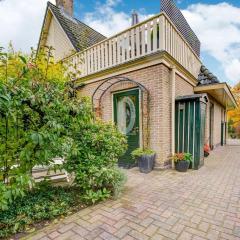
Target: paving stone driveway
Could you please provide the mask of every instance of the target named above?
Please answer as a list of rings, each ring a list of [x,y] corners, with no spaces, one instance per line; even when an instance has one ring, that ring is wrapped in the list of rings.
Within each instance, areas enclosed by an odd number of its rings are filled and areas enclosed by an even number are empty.
[[[100,239],[122,239],[126,240],[137,239],[181,239],[185,240],[192,239],[196,240],[205,239],[240,239],[240,146],[229,146],[227,147],[220,147],[212,153],[210,157],[205,161],[205,166],[198,171],[190,171],[187,173],[178,173],[172,170],[160,172],[153,172],[147,175],[141,174],[135,169],[128,172],[129,178],[126,189],[123,195],[119,200],[106,202],[86,209],[69,217],[62,222],[42,230],[33,236],[28,237],[27,239],[37,240],[38,239],[44,240],[51,239],[63,240]]]

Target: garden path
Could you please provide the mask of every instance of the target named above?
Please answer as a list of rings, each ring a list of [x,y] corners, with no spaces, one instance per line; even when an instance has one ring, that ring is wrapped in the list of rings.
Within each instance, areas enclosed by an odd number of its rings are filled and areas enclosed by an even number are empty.
[[[189,171],[186,173],[179,173],[173,170],[160,171],[154,171],[147,175],[141,174],[135,169],[128,171],[128,181],[124,192],[121,198],[115,201],[111,200],[83,210],[67,218],[60,223],[52,225],[26,238],[33,240],[47,240],[52,239],[59,240],[104,239],[108,240],[121,239],[127,240],[136,239],[154,239],[158,240],[165,239],[181,239],[186,240],[191,239],[196,240],[207,239],[211,240],[218,239],[240,239],[240,146],[218,147],[205,162],[205,165],[199,171]]]

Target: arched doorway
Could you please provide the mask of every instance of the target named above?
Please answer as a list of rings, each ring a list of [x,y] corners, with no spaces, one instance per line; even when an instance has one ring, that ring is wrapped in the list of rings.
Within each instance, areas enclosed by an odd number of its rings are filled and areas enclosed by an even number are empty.
[[[149,91],[143,85],[136,81],[129,78],[123,77],[113,77],[105,80],[97,87],[92,96],[92,101],[93,109],[97,117],[102,118],[102,108],[103,102],[102,102],[104,94],[118,84],[127,83],[131,83],[132,87],[128,89],[118,89],[118,91],[112,93],[112,114],[114,122],[122,133],[126,135],[128,142],[128,149],[123,157],[119,161],[119,165],[124,167],[129,168],[133,166],[133,162],[131,156],[131,152],[138,147],[148,148],[149,142]]]

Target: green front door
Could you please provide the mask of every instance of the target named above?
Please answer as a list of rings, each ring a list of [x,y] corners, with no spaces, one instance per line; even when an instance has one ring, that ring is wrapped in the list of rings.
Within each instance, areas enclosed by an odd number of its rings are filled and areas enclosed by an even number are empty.
[[[130,168],[135,166],[135,161],[132,159],[131,154],[132,151],[139,147],[139,91],[138,89],[132,90],[114,94],[114,119],[115,123],[120,131],[127,136],[128,148],[126,152],[119,160],[119,166],[126,168]]]

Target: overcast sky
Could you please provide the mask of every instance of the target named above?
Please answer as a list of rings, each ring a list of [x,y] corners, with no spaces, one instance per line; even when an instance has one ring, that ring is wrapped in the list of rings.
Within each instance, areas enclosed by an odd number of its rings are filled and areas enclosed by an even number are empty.
[[[218,76],[221,81],[227,81],[232,86],[240,80],[240,0],[221,1],[215,0],[175,0],[183,12],[189,23],[199,38],[202,44],[202,50],[201,57],[203,62],[212,72]],[[16,49],[28,52],[31,46],[36,47],[38,40],[45,11],[47,0],[0,0],[0,46],[6,47],[11,40]],[[130,14],[133,9],[138,10],[141,20],[159,12],[160,0],[143,1],[117,0],[75,0],[74,8],[75,10],[74,14],[78,18],[105,35],[109,36],[128,27],[130,23]],[[49,0],[54,3],[56,0]]]

